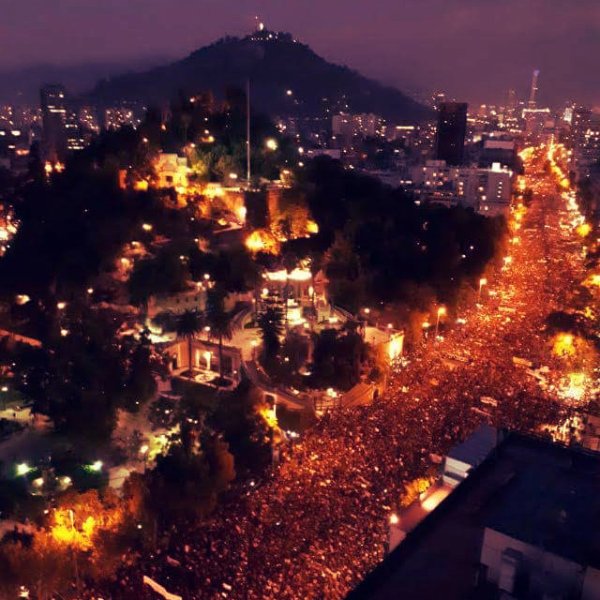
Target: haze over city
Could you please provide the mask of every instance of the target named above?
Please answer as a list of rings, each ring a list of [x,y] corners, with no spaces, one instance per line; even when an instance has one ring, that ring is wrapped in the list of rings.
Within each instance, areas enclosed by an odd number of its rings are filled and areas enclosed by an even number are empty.
[[[545,85],[540,97],[547,102],[577,101],[600,104],[596,59],[600,53],[600,7],[595,0],[579,0],[569,3],[562,0],[418,0],[359,2],[328,0],[316,4],[300,0],[278,1],[148,0],[123,2],[114,0],[61,0],[53,3],[42,0],[7,1],[0,26],[0,70],[39,64],[117,63],[111,70],[139,65],[140,59],[176,59],[225,35],[244,35],[254,27],[256,15],[272,30],[289,31],[329,60],[353,67],[367,75],[408,90],[430,92],[439,89],[473,102],[493,102],[510,88],[525,93],[532,68],[541,68]]]

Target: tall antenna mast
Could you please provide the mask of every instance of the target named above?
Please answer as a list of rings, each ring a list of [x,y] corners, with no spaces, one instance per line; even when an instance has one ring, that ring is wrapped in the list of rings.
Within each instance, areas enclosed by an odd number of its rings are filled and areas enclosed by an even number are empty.
[[[246,124],[246,154],[247,180],[248,186],[250,186],[251,174],[251,144],[250,131],[251,133],[250,124],[250,81],[248,77],[246,84],[246,111],[247,115]]]

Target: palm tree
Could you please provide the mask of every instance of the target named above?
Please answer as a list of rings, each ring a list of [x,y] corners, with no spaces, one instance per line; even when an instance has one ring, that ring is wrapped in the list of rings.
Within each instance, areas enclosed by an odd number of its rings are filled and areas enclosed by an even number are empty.
[[[206,306],[206,319],[207,323],[210,327],[210,332],[211,336],[217,337],[219,342],[219,375],[221,382],[223,379],[223,339],[231,340],[234,329],[231,312],[225,310],[224,302],[225,294],[222,290],[215,288],[208,291]]]
[[[176,334],[179,339],[184,339],[188,341],[188,364],[190,376],[193,376],[193,370],[192,351],[193,341],[202,328],[203,322],[202,315],[196,310],[187,310],[178,316],[176,326]]]
[[[278,353],[281,343],[280,338],[284,330],[283,318],[284,319],[282,310],[278,307],[274,306],[270,306],[258,317],[258,325],[261,331],[263,343],[263,353],[265,362],[269,362],[275,359]]]
[[[283,255],[283,266],[285,270],[286,276],[284,288],[284,308],[285,328],[286,332],[288,328],[288,308],[289,286],[289,275],[294,269],[297,265],[298,260],[296,256],[289,252]]]

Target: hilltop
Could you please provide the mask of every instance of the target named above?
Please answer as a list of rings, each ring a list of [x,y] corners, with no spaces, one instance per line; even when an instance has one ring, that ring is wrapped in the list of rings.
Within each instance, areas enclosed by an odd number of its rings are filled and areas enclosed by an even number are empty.
[[[107,104],[122,100],[139,100],[151,104],[162,104],[182,93],[191,95],[210,90],[218,99],[227,87],[243,87],[248,77],[252,85],[252,102],[254,108],[271,116],[312,116],[334,114],[343,109],[353,113],[372,112],[396,122],[421,120],[431,116],[430,110],[396,89],[367,78],[347,67],[331,63],[319,56],[308,46],[299,42],[289,34],[266,31],[258,31],[243,38],[225,37],[210,45],[197,50],[184,59],[139,73],[126,74],[99,82],[89,96],[93,101]]]

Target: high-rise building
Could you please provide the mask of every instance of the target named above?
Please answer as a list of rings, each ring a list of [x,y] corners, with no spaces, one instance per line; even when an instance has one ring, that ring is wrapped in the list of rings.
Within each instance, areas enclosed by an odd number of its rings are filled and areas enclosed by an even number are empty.
[[[536,98],[538,90],[538,80],[540,72],[539,70],[534,70],[532,76],[532,80],[531,84],[530,95],[528,103],[528,108],[532,109],[536,109]]]
[[[571,169],[575,172],[578,179],[589,177],[588,176],[600,159],[600,124],[594,118],[593,112],[589,109],[584,107],[577,107],[573,109],[571,125],[571,147],[572,151],[571,164]]]
[[[517,107],[518,103],[516,92],[514,89],[509,89],[507,99],[507,114],[513,115]]]
[[[45,159],[55,162],[64,160],[67,150],[67,138],[66,123],[67,119],[66,96],[65,88],[60,85],[46,85],[40,90],[43,130],[43,154]]]
[[[444,102],[439,105],[439,111],[437,132],[436,139],[436,159],[443,160],[450,165],[457,165],[461,164],[463,160],[467,118],[467,103],[449,102]]]
[[[67,151],[75,151],[84,149],[86,144],[83,133],[83,129],[79,120],[78,114],[75,110],[68,108],[66,114],[65,128],[67,139]]]
[[[592,121],[592,112],[589,108],[578,106],[572,111],[571,122],[571,132],[572,142],[574,147],[584,146],[586,134],[591,127]]]

